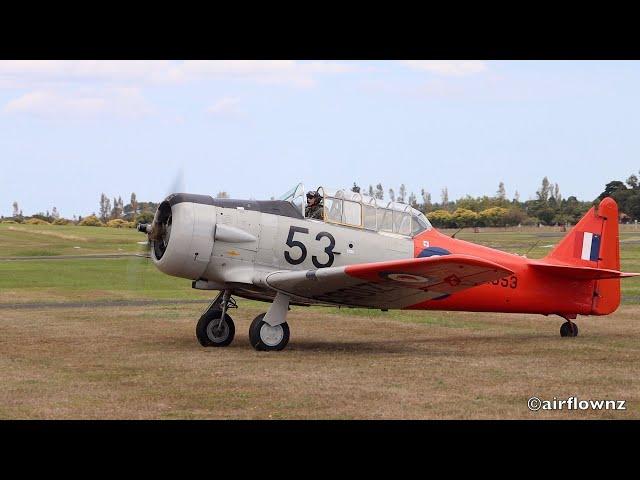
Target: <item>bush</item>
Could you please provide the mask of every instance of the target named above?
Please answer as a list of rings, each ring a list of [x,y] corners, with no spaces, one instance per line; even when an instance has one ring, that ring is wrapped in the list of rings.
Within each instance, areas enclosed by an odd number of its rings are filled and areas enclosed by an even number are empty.
[[[523,220],[522,225],[527,226],[538,226],[538,225],[540,222],[540,220],[536,217],[527,217]]]
[[[46,221],[39,218],[29,218],[24,222],[25,224],[36,225],[50,225],[50,223]]]
[[[107,227],[116,228],[133,228],[134,226],[133,222],[129,222],[125,220],[121,219],[114,219],[109,221],[108,221],[106,225]]]
[[[5,224],[15,224],[18,223],[14,220],[2,220],[0,223]]]
[[[451,217],[452,221],[458,228],[474,226],[478,219],[478,214],[471,210],[463,208],[456,209]]]
[[[481,211],[479,214],[479,218],[485,226],[505,226],[506,222],[507,215],[509,211],[507,209],[500,207],[494,207]]]
[[[524,223],[527,217],[525,213],[520,209],[516,207],[509,209],[505,217],[505,222],[507,226],[515,226],[520,225]]]
[[[152,223],[154,218],[154,213],[150,212],[142,212],[136,216],[134,221],[134,225],[140,223]]]
[[[81,226],[99,226],[97,227],[104,226],[104,225],[95,215],[91,215],[86,217],[78,224]]]
[[[68,225],[70,222],[71,224],[70,220],[62,218],[57,218],[53,223],[53,225]]]
[[[427,214],[428,219],[434,226],[439,227],[448,227],[452,222],[452,216],[448,211],[444,210],[437,210]]]

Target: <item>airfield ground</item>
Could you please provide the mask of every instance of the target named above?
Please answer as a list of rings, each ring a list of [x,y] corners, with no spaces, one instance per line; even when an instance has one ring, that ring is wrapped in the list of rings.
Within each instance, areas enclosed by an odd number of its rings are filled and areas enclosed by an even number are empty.
[[[159,274],[148,260],[125,255],[134,253],[142,236],[134,231],[91,227],[0,225],[0,418],[391,418],[563,418],[640,418],[640,278],[623,281],[623,304],[614,315],[598,318],[578,317],[579,338],[559,338],[560,318],[520,315],[437,312],[385,312],[355,309],[293,307],[289,320],[293,334],[286,350],[276,353],[258,353],[249,346],[247,332],[250,320],[267,306],[258,302],[239,301],[240,309],[232,312],[237,331],[235,343],[224,349],[201,348],[194,337],[195,322],[211,293],[191,290],[189,282]],[[530,258],[541,258],[565,234],[553,229],[534,229],[526,231],[462,231],[457,237],[518,253],[528,252]],[[541,398],[618,399],[628,401],[626,411],[579,411],[529,412],[526,400],[533,395]],[[640,272],[640,231],[631,226],[621,232],[622,269]]]

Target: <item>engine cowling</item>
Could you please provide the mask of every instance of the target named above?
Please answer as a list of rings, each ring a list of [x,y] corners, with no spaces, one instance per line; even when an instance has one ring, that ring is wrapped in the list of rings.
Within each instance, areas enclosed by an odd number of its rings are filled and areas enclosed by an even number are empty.
[[[156,212],[149,236],[151,244],[151,258],[158,269],[169,275],[196,280],[200,278],[210,261],[213,248],[215,225],[215,207],[186,201],[176,202],[175,195],[171,195],[160,204]]]

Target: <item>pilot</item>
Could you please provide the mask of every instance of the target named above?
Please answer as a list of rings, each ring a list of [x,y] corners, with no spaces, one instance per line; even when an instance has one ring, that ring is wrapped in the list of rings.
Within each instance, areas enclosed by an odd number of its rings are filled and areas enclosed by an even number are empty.
[[[307,205],[305,209],[305,217],[307,218],[318,219],[323,220],[323,213],[322,196],[316,191],[310,191],[306,194],[307,198]]]

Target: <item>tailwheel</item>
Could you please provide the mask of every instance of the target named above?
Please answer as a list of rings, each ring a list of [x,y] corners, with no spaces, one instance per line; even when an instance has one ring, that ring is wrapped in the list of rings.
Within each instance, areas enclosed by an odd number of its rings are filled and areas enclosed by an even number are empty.
[[[225,313],[223,317],[222,311],[218,309],[213,309],[206,311],[199,320],[196,327],[196,335],[201,345],[205,347],[213,346],[214,347],[221,347],[228,346],[233,340],[235,333],[235,326],[231,317]]]
[[[289,340],[290,334],[288,324],[284,322],[274,326],[267,324],[263,319],[266,313],[262,313],[255,318],[252,322],[249,329],[249,337],[251,345],[258,351],[278,351],[284,349]]]
[[[578,328],[577,324],[568,320],[566,322],[561,325],[560,332],[561,337],[574,337],[578,336]]]

